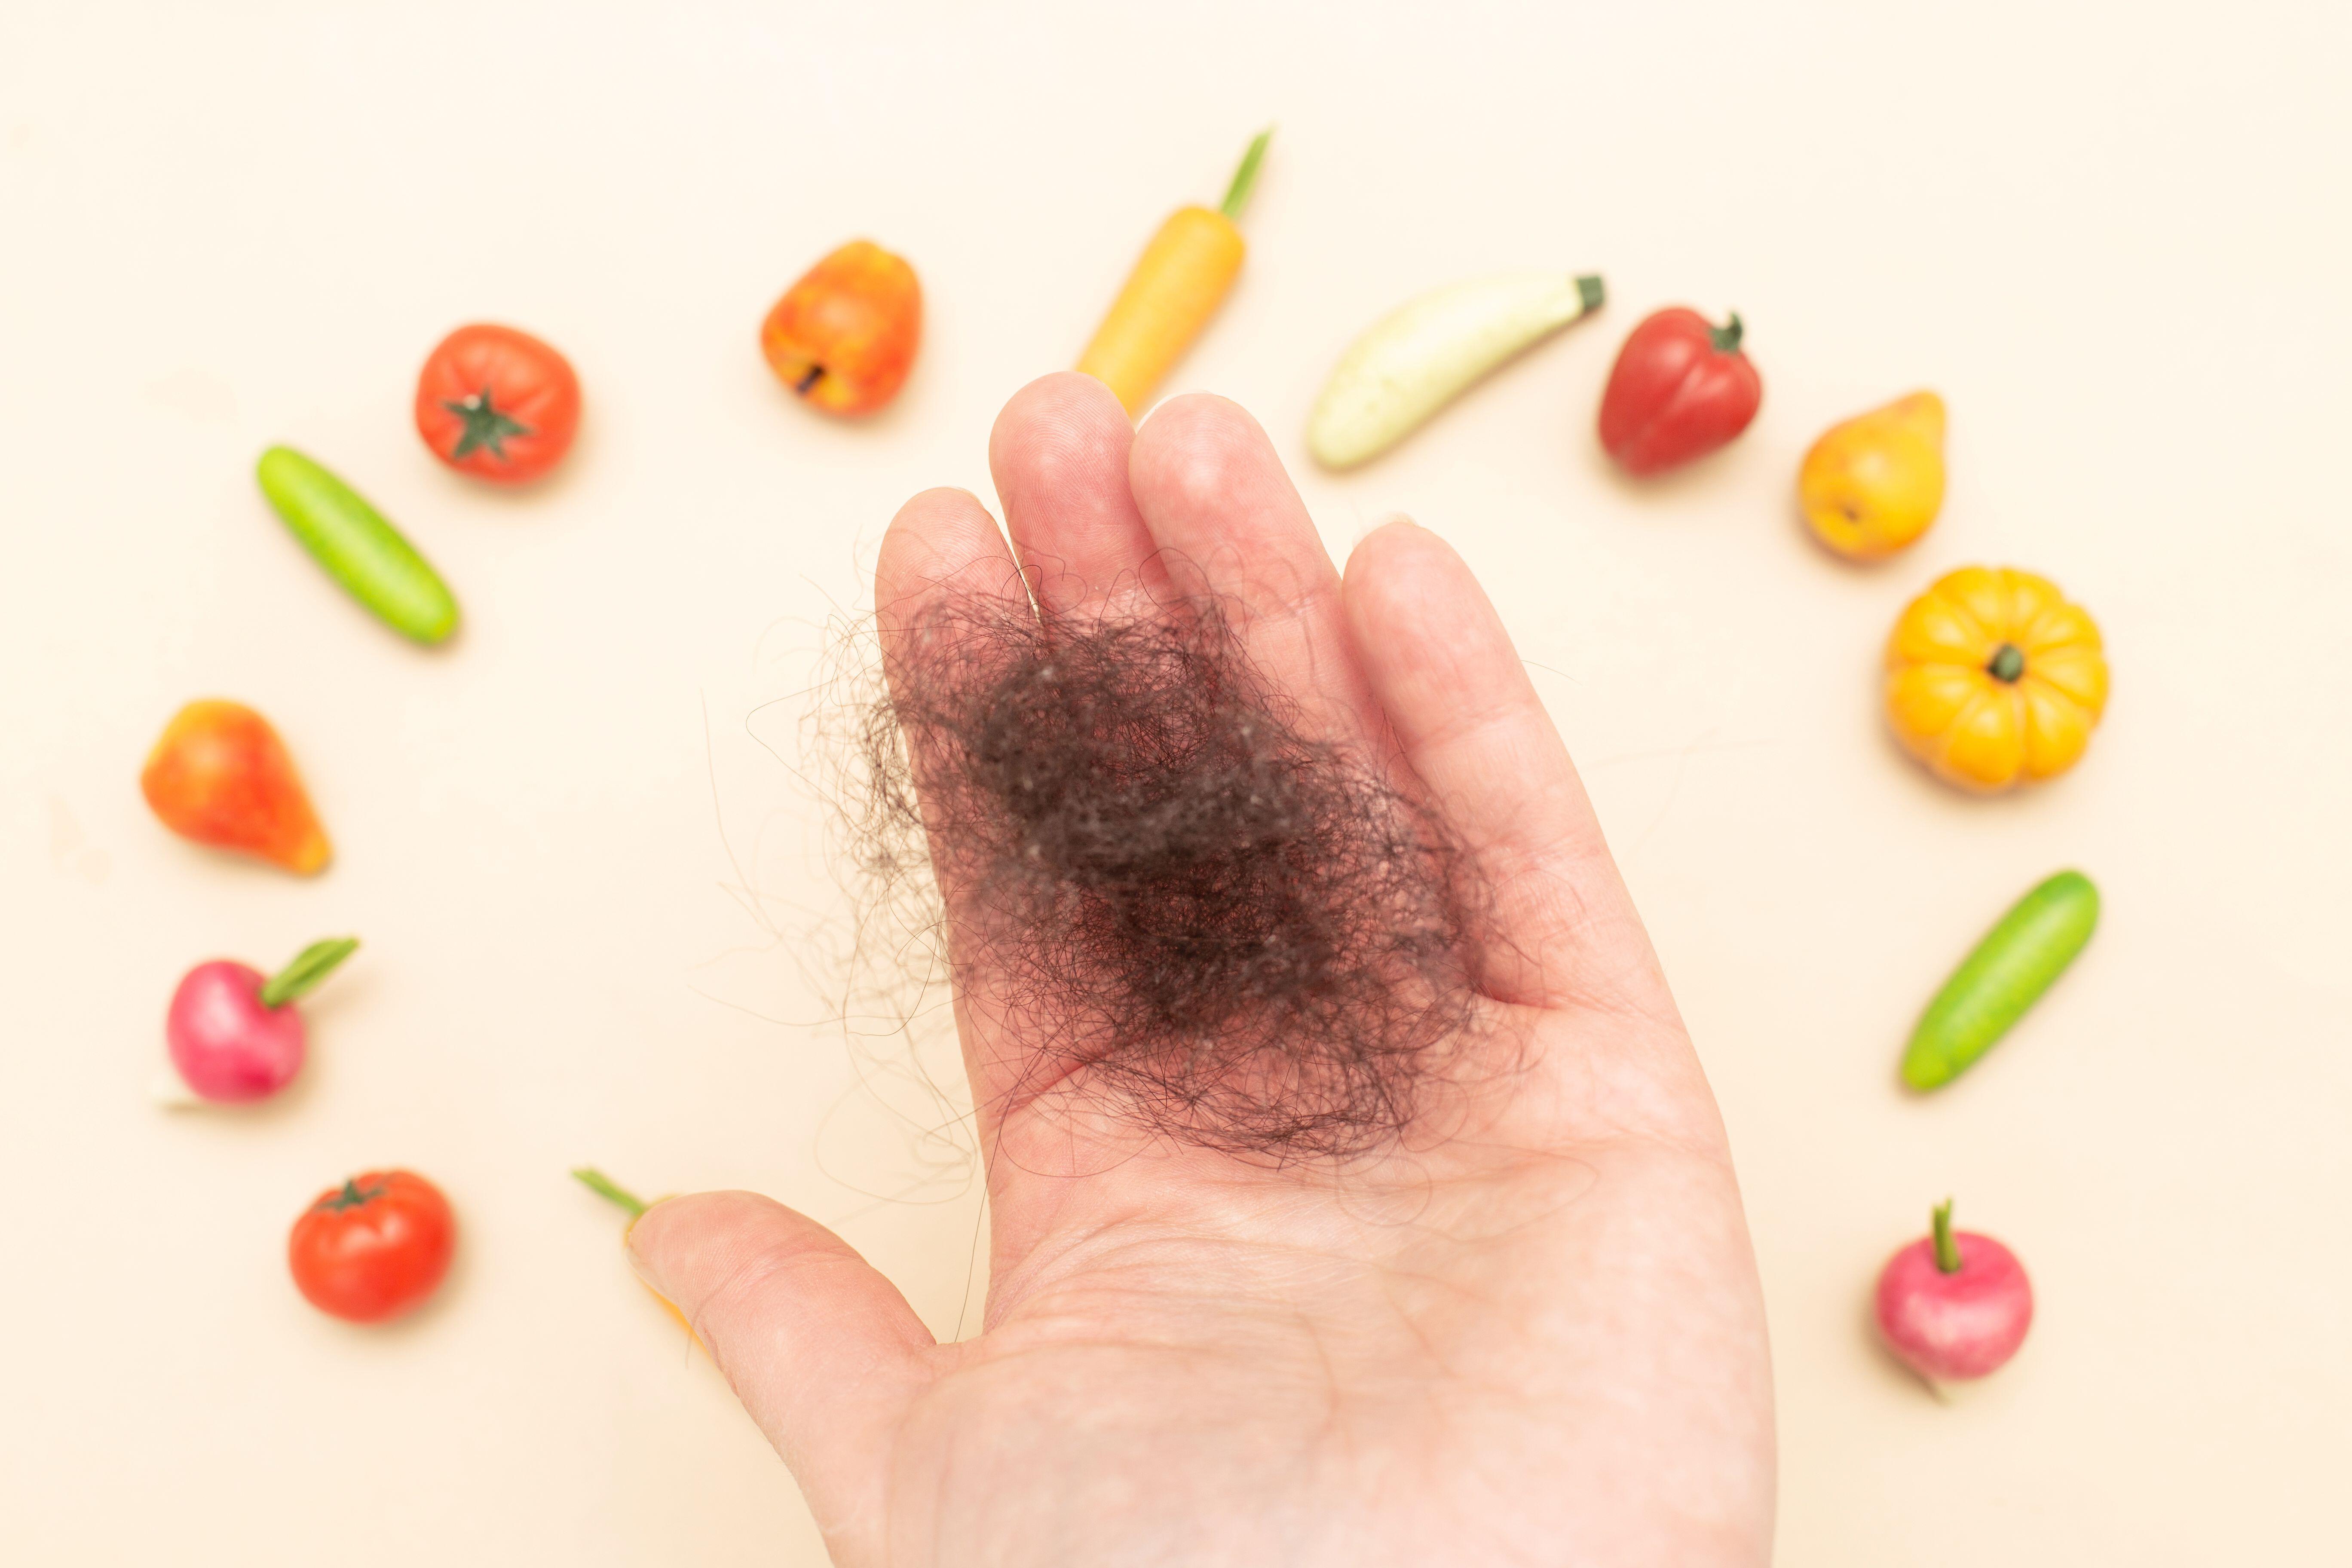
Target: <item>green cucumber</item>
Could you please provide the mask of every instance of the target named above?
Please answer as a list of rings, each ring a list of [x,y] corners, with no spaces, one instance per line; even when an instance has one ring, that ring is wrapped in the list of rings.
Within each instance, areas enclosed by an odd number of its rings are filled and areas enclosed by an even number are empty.
[[[352,596],[394,629],[421,644],[435,645],[447,638],[457,626],[458,609],[453,595],[434,569],[377,510],[331,471],[289,447],[273,447],[262,455],[256,471],[261,489],[289,530],[316,560]]]
[[[1924,1091],[1942,1087],[1969,1068],[2011,1029],[2071,963],[2089,940],[2098,919],[2100,900],[2096,888],[2080,872],[2066,869],[2049,878],[2021,898],[1969,954],[1929,1005],[1912,1035],[1902,1063],[1902,1077],[1912,1088]]]

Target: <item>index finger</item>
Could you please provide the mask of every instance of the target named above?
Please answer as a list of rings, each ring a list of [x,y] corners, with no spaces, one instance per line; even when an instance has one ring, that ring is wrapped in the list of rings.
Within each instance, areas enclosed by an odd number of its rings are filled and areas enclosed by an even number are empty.
[[[927,857],[947,919],[944,935],[967,1073],[985,1133],[997,1103],[1025,1067],[1015,1038],[995,1023],[995,1013],[972,1000],[997,994],[997,977],[974,969],[988,944],[958,937],[972,892],[959,874],[958,824],[941,817],[948,804],[926,783],[952,775],[957,738],[920,721],[933,702],[953,700],[957,667],[1003,617],[1015,626],[1034,618],[1021,574],[996,523],[974,496],[961,489],[938,489],[915,496],[895,516],[878,552],[876,573],[877,622],[891,711],[887,722],[857,736],[857,763],[874,775],[859,782],[851,805],[869,818],[856,825],[879,859],[866,869],[885,880],[884,898],[917,871],[901,862],[898,835],[913,826],[906,816],[918,812]],[[902,944],[927,954],[931,935],[925,931],[886,929],[874,939],[893,950],[887,962],[898,963]],[[896,780],[896,748],[903,738],[910,774]],[[911,802],[899,790],[900,784],[912,787]]]

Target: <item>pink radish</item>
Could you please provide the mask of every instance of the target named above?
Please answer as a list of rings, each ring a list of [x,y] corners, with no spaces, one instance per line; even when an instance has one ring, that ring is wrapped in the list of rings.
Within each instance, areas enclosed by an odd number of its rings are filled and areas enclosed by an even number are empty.
[[[306,1056],[306,1030],[293,1002],[312,988],[360,945],[354,937],[312,942],[274,976],[266,977],[246,963],[218,959],[195,965],[180,982],[167,1012],[166,1038],[172,1060],[187,1087],[205,1101],[250,1102],[276,1093],[296,1076]]]
[[[1897,1251],[1882,1270],[1876,1291],[1876,1318],[1885,1343],[1900,1360],[1930,1381],[1958,1381],[1986,1376],[2008,1362],[2021,1344],[2032,1321],[2033,1304],[2030,1281],[2015,1256],[1999,1241],[1979,1234],[1954,1232],[1950,1222],[1951,1201],[1934,1208],[1932,1235]]]

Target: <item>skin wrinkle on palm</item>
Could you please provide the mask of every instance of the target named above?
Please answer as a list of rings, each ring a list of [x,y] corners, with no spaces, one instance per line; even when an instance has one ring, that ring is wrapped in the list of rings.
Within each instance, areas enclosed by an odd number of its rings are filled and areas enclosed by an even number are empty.
[[[1415,1113],[1346,1150],[1276,1159],[1134,1117],[1116,1091],[1007,1097],[1071,1037],[1022,981],[1031,951],[971,942],[959,899],[991,893],[1008,838],[951,798],[971,775],[911,761],[950,917],[957,1020],[988,1160],[991,1285],[977,1338],[937,1345],[891,1283],[814,1221],[752,1194],[709,1194],[655,1205],[630,1236],[648,1279],[682,1308],[796,1476],[842,1564],[1544,1563],[1761,1564],[1769,1559],[1773,1464],[1771,1400],[1759,1295],[1723,1129],[1689,1041],[1568,756],[1498,622],[1459,558],[1428,532],[1396,522],[1362,540],[1340,577],[1263,434],[1241,410],[1213,397],[1175,398],[1134,431],[1105,388],[1064,374],[1017,394],[990,441],[1010,542],[969,493],[925,491],[899,512],[877,564],[877,629],[896,680],[927,619],[1015,626],[1031,614],[1023,565],[1051,625],[1132,627],[1189,600],[1144,576],[1171,560],[1195,564],[1272,711],[1315,713],[1296,757],[1317,790],[1381,780],[1380,809],[1426,811],[1491,937],[1451,949],[1475,981],[1475,1023],[1433,1044],[1448,1071],[1408,1076]],[[1018,916],[1054,889],[1040,882],[1006,906]],[[1270,1022],[1238,1007],[1238,1036]]]

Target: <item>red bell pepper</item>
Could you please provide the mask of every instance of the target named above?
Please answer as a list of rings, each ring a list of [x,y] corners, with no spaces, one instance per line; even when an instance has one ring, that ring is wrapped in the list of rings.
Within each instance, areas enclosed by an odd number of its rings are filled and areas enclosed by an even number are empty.
[[[1739,348],[1744,327],[1736,313],[1719,329],[1688,308],[1662,309],[1643,321],[1627,338],[1613,366],[1599,414],[1599,436],[1604,448],[1632,475],[1650,475],[1696,458],[1728,443],[1748,426],[1760,405],[1761,386],[1758,372]]]

